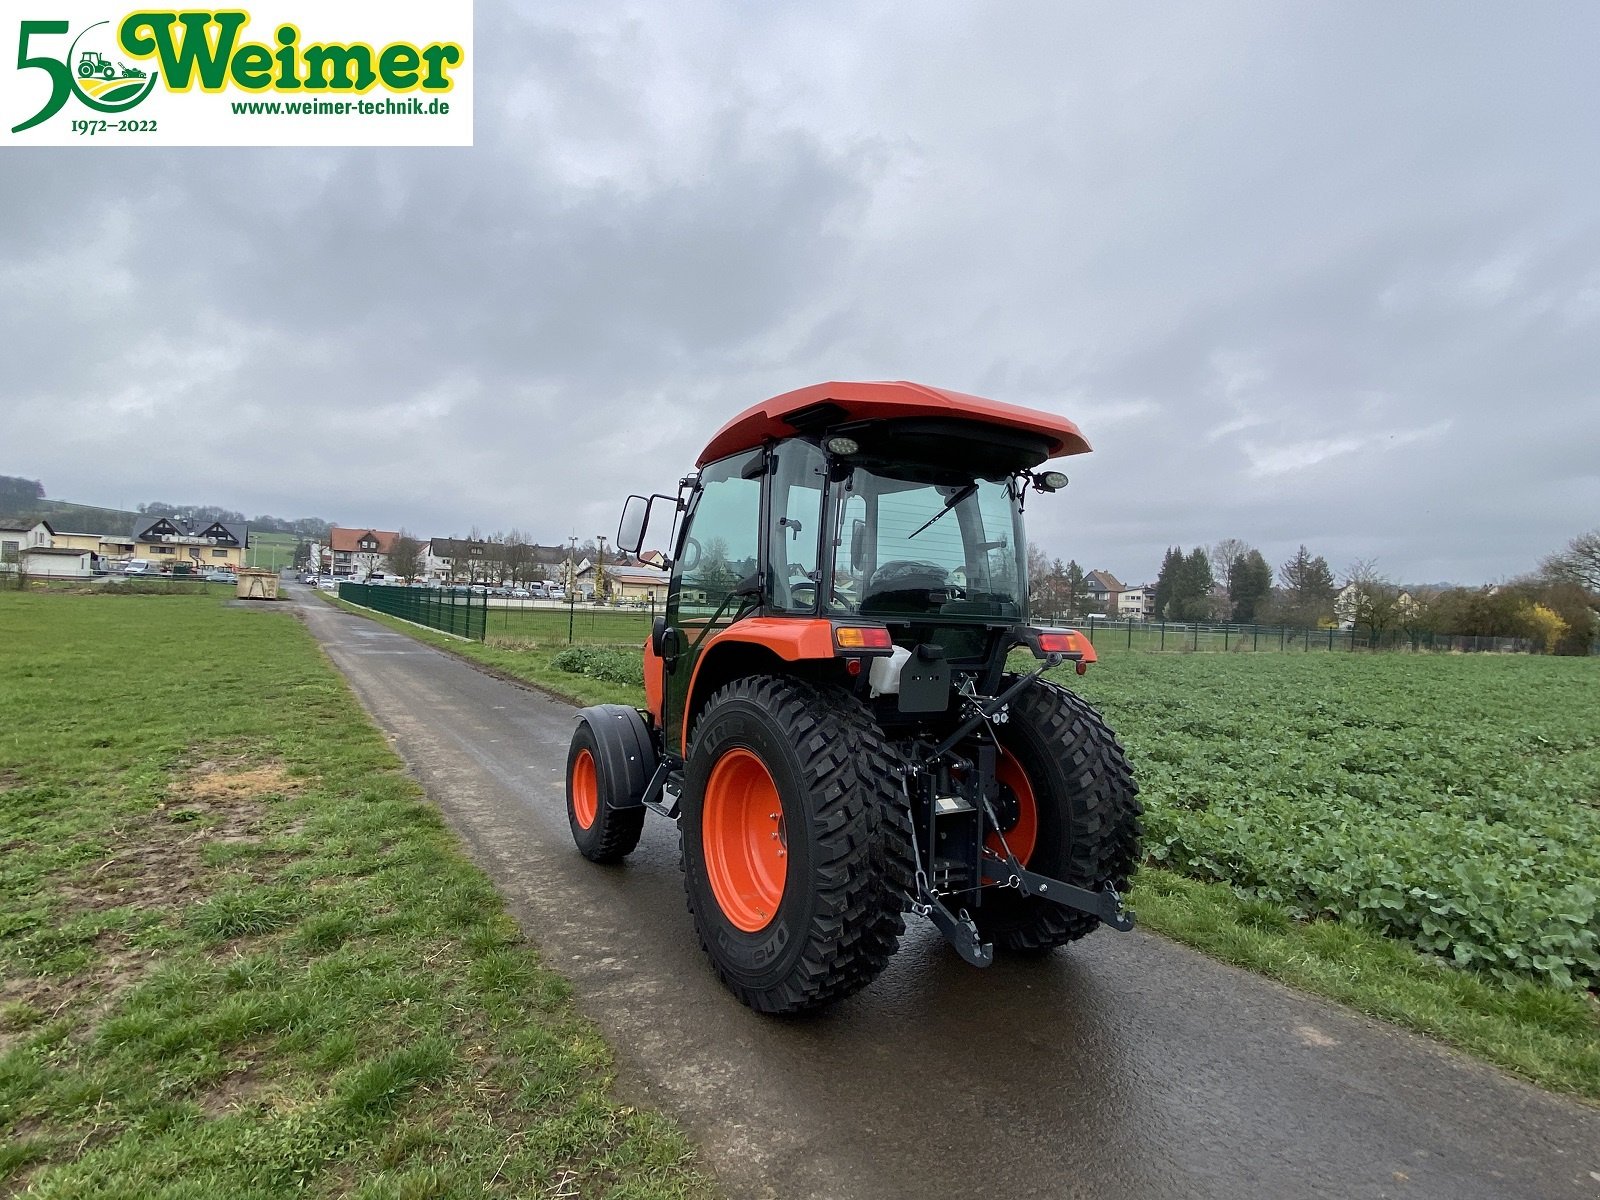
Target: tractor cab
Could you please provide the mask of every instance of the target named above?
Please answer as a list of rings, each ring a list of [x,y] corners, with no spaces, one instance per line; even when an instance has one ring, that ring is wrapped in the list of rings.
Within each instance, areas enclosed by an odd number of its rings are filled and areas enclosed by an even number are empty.
[[[996,944],[1020,951],[1062,945],[1101,925],[1132,927],[1119,898],[1136,861],[1139,811],[1128,762],[1094,709],[1043,672],[1072,659],[1081,673],[1095,651],[1077,632],[1030,626],[1024,510],[1031,496],[1059,491],[1068,481],[1047,460],[1090,450],[1075,424],[1054,415],[910,383],[825,383],[748,408],[715,433],[675,495],[630,496],[615,544],[637,555],[651,532],[670,536],[668,599],[644,649],[645,710],[606,704],[582,710],[569,756],[568,817],[579,850],[595,862],[617,861],[635,847],[646,810],[681,822],[691,909],[717,971],[746,1004],[773,1013],[816,1007],[865,984],[894,951],[906,909],[929,917],[968,962],[986,966]],[[1032,653],[1032,671],[1012,671],[1007,659],[1019,647]]]
[[[618,533],[618,547],[637,554],[651,518],[674,514],[669,597],[647,648],[645,674],[651,709],[669,738],[684,747],[698,706],[720,682],[767,663],[831,684],[859,684],[885,720],[944,712],[966,676],[997,678],[1008,652],[1026,641],[1028,584],[1024,509],[1030,494],[1065,487],[1065,475],[1035,470],[1050,456],[1089,449],[1072,422],[912,384],[833,384],[778,398],[738,416],[716,435],[677,497],[631,497]],[[1094,661],[1088,640],[1071,633],[1058,648],[1082,661]]]

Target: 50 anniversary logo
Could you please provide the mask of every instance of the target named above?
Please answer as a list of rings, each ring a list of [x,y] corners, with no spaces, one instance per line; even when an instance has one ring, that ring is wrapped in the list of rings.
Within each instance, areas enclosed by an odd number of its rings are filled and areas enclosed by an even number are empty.
[[[16,25],[17,49],[11,86],[0,93],[12,136],[47,127],[20,142],[58,141],[63,131],[47,125],[74,101],[89,113],[66,111],[67,136],[107,131],[157,135],[148,139],[165,144],[471,144],[470,95],[459,95],[464,80],[470,81],[466,42],[471,38],[471,5],[415,6],[409,14],[405,4],[314,4],[316,21],[329,25],[330,11],[348,28],[357,17],[366,40],[308,40],[290,19],[252,25],[252,14],[243,10],[136,10],[118,18],[76,22],[62,19],[23,19]],[[458,35],[422,40],[404,35],[420,23],[453,25]],[[184,104],[163,103],[164,132],[149,105],[134,118],[128,115],[156,95]],[[174,114],[189,118],[180,138],[159,136],[170,131]],[[282,118],[321,117],[320,128]],[[409,124],[393,119],[423,115],[434,120]]]

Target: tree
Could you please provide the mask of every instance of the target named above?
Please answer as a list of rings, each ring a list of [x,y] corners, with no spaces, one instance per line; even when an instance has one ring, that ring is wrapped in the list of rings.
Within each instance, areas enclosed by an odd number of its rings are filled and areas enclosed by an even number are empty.
[[[1226,538],[1217,542],[1210,551],[1210,559],[1216,572],[1223,581],[1227,580],[1237,560],[1249,553],[1253,548],[1239,538]]]
[[[1227,569],[1227,583],[1230,606],[1230,619],[1236,623],[1256,623],[1264,606],[1272,591],[1272,570],[1260,552],[1252,547],[1233,557]]]
[[[1027,546],[1026,561],[1028,596],[1031,608],[1036,605],[1042,605],[1046,583],[1050,570],[1050,558],[1042,547],[1037,543],[1030,541]]]
[[[45,489],[40,481],[10,476],[0,475],[0,512],[9,515],[21,515],[27,513],[37,501],[44,499]]]
[[[1180,547],[1169,547],[1164,557],[1155,588],[1154,603],[1154,614],[1164,619],[1168,614],[1168,607],[1173,597],[1175,587],[1184,564],[1184,558]]]
[[[1333,575],[1324,557],[1311,555],[1303,543],[1295,555],[1280,567],[1279,578],[1284,591],[1281,616],[1287,623],[1314,627],[1332,615],[1333,600],[1337,590]]]
[[[1215,583],[1210,560],[1204,548],[1197,545],[1187,556],[1183,557],[1174,581],[1173,593],[1167,604],[1167,617],[1181,621],[1199,621],[1212,619],[1212,591]]]
[[[1590,606],[1600,612],[1600,529],[1576,536],[1564,550],[1545,559],[1541,565],[1543,575],[1549,582],[1576,585],[1588,593]]]
[[[1071,620],[1084,613],[1086,574],[1076,560],[1069,560],[1064,573],[1064,583],[1066,591],[1067,605],[1066,615]]]
[[[402,527],[392,543],[388,557],[388,573],[402,577],[409,584],[423,571],[423,543]]]
[[[1340,594],[1338,615],[1356,629],[1366,628],[1370,645],[1381,639],[1382,634],[1399,622],[1403,603],[1407,598],[1399,587],[1380,573],[1374,560],[1359,560],[1347,571],[1347,584]]]

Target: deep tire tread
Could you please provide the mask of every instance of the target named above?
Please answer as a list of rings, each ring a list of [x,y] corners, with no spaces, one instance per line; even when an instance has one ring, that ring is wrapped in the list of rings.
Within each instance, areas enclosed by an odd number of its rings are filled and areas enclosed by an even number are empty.
[[[749,987],[721,964],[705,922],[722,919],[720,913],[699,911],[689,877],[687,833],[682,843],[689,906],[702,945],[724,984],[751,1008],[768,1013],[792,1013],[820,1007],[862,989],[883,970],[904,932],[903,911],[912,877],[909,816],[905,810],[894,752],[871,713],[849,693],[774,676],[751,676],[731,683],[712,696],[697,722],[691,761],[710,721],[724,706],[741,701],[762,708],[797,752],[819,832],[812,848],[816,901],[811,919],[800,934],[804,947],[789,973],[770,987]]]
[[[1125,752],[1098,712],[1086,700],[1059,684],[1041,678],[1010,705],[1010,719],[1002,729],[1002,739],[1014,744],[1020,733],[1046,750],[1048,779],[1032,781],[1040,804],[1065,805],[1069,855],[1063,880],[1099,892],[1108,882],[1124,895],[1140,860],[1143,806],[1137,798],[1138,788]],[[1020,918],[1014,912],[995,920],[995,906],[981,906],[974,915],[981,931],[1001,949],[1025,953],[1043,952],[1085,936],[1102,924],[1097,916],[1036,898],[1024,901]]]

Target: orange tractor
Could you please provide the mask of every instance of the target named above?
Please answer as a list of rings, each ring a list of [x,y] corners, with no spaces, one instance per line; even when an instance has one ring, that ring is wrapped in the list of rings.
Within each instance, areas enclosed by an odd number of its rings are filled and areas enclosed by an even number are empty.
[[[1120,898],[1139,859],[1140,807],[1132,771],[1115,737],[1092,706],[1043,672],[1071,661],[1081,675],[1096,654],[1081,633],[1029,625],[1023,509],[1030,494],[1058,492],[1067,477],[1040,465],[1091,448],[1073,423],[1053,415],[911,383],[826,383],[782,395],[741,413],[715,434],[675,496],[629,497],[617,536],[619,549],[638,555],[653,514],[672,514],[670,591],[643,653],[647,709],[607,704],[582,709],[569,751],[566,806],[578,850],[595,863],[618,862],[636,847],[647,811],[678,821],[689,907],[702,944],[722,981],[752,1009],[779,1014],[817,1007],[864,988],[897,950],[907,910],[929,918],[968,963],[987,966],[995,950],[1041,953],[1106,926],[1132,928]]]

